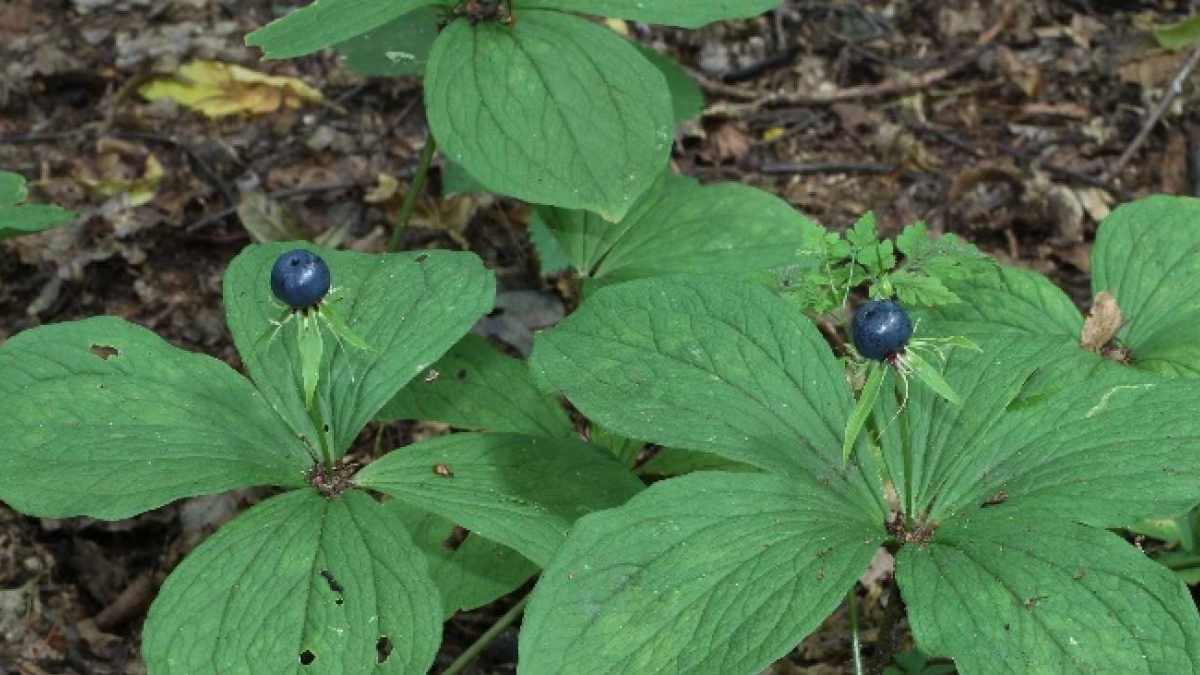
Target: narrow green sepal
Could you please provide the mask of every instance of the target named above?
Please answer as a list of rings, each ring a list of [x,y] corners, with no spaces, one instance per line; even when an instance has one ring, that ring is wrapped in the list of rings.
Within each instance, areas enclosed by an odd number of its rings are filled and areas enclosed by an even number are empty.
[[[939,396],[948,401],[957,405],[962,405],[962,400],[938,371],[911,349],[908,349],[902,357],[911,373],[917,376]]]
[[[319,314],[328,324],[332,332],[358,349],[369,352],[376,351],[361,337],[351,329],[339,311],[335,309],[334,304],[322,304],[319,310]]]
[[[873,361],[869,365],[868,378],[852,413],[848,419],[846,428],[842,454],[844,467],[848,462],[855,442],[873,408],[886,375],[887,370],[881,362]]]
[[[323,352],[323,341],[320,330],[320,326],[313,316],[305,314],[300,321],[299,328],[299,346],[305,403],[306,407],[311,409],[319,380],[321,363]]]

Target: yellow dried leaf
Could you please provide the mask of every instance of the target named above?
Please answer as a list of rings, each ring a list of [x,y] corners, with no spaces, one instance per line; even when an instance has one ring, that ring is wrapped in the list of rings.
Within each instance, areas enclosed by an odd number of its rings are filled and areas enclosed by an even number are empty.
[[[627,23],[623,20],[615,18],[604,18],[604,24],[611,30],[626,38],[631,38],[631,32]]]
[[[398,192],[400,185],[396,179],[388,174],[384,173],[380,173],[378,179],[378,185],[364,196],[364,202],[372,204],[377,204],[386,202],[392,199]]]
[[[770,142],[784,135],[785,129],[781,126],[773,126],[762,132],[762,140],[766,142]]]
[[[105,176],[98,178],[87,176],[79,176],[78,181],[97,197],[108,198],[124,193],[128,193],[130,205],[136,207],[148,203],[154,198],[159,184],[164,176],[164,169],[153,153],[146,156],[142,177],[134,179],[124,179],[119,177],[119,157],[114,153],[107,153],[99,158],[97,164]]]
[[[215,61],[197,60],[185,64],[173,76],[153,79],[139,88],[139,94],[148,100],[171,99],[188,108],[199,111],[211,118],[241,113],[254,114],[267,114],[275,112],[284,107],[297,109],[307,102],[321,103],[325,100],[320,91],[295,78],[270,76],[235,65]]]

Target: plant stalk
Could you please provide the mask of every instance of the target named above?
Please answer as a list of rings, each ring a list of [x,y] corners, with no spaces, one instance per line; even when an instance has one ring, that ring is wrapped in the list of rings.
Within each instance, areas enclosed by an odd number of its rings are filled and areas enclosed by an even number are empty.
[[[853,584],[847,594],[847,601],[849,617],[849,622],[851,634],[851,641],[854,669],[855,675],[864,675],[864,667],[862,658],[860,637],[858,623],[858,612],[856,590],[857,584]]]
[[[423,192],[431,163],[437,147],[435,138],[430,131],[420,154],[418,166],[408,192],[405,196],[388,248],[389,253],[398,251],[404,233],[410,221],[418,200]]]
[[[891,663],[893,654],[898,650],[902,642],[902,619],[904,611],[900,590],[897,581],[893,578],[889,589],[888,602],[878,634],[870,670],[871,675],[881,675],[887,666]]]
[[[492,626],[463,652],[441,675],[457,675],[473,662],[483,650],[521,615],[530,597],[527,595],[506,612],[493,626]]]

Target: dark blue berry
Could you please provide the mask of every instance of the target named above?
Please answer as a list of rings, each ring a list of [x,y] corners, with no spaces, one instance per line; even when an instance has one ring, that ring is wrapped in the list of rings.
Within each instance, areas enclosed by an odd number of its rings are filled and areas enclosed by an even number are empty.
[[[271,288],[276,298],[293,309],[302,309],[316,305],[327,293],[332,283],[329,268],[323,259],[308,250],[296,249],[283,254],[276,260],[271,273]]]
[[[881,361],[902,350],[911,336],[913,331],[911,320],[903,308],[897,303],[891,300],[877,300],[866,303],[857,309],[851,323],[851,332],[854,345],[862,356]]]

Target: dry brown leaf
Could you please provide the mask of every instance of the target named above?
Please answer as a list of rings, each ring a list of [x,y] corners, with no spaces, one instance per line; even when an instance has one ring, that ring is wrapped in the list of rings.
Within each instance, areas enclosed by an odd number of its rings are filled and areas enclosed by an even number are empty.
[[[269,114],[284,108],[298,109],[306,102],[322,103],[324,99],[320,91],[295,78],[270,76],[235,65],[216,61],[196,60],[183,65],[174,76],[152,79],[138,89],[139,94],[148,100],[170,99],[213,118],[241,113],[256,114]]]
[[[1123,320],[1122,314],[1115,297],[1107,291],[1101,291],[1096,297],[1081,332],[1080,344],[1084,349],[1098,354],[1103,352],[1105,348],[1113,339],[1122,326]]]

